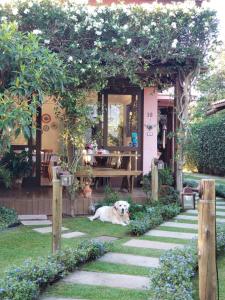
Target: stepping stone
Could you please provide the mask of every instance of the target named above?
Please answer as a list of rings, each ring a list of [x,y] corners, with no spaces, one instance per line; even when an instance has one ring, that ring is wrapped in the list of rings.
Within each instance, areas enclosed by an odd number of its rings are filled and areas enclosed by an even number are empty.
[[[77,299],[73,298],[68,298],[54,297],[46,297],[44,298],[39,299],[42,300],[84,300],[86,299],[82,299],[78,298],[80,299],[76,298]]]
[[[196,229],[196,230],[198,229],[198,225],[196,224],[183,223],[175,222],[165,222],[163,223],[159,226],[168,227],[184,228],[191,229]]]
[[[149,285],[149,278],[144,276],[136,276],[130,275],[116,274],[101,272],[100,273],[96,272],[82,271],[77,271],[63,279],[64,282],[69,283],[82,284],[96,286],[108,287],[119,288],[135,289],[140,290],[144,290],[148,289]]]
[[[196,210],[188,210],[185,212],[192,214],[198,214],[198,211]],[[219,216],[225,216],[225,212],[217,211],[216,210],[216,215]]]
[[[128,254],[118,253],[114,253],[110,252],[98,259],[98,260],[102,262],[106,262],[118,264],[131,265],[137,266],[148,267],[157,268],[159,265],[159,258],[142,256]]]
[[[221,210],[225,210],[225,205],[216,205],[216,208]]]
[[[35,231],[39,233],[45,234],[48,233],[52,233],[52,227],[44,227],[40,228],[36,228],[32,230]],[[62,227],[61,229],[62,231],[69,230],[68,228]]]
[[[80,237],[86,235],[85,233],[80,232],[76,231],[78,232],[71,232],[62,234],[62,237],[65,238],[71,238]]]
[[[29,220],[27,221],[21,221],[22,224],[26,226],[37,226],[46,225],[50,225],[53,223],[49,220]]]
[[[181,239],[192,239],[197,237],[197,234],[192,233],[176,232],[167,231],[155,230],[150,230],[150,231],[145,234],[145,235],[149,236],[162,237],[176,238]]]
[[[18,215],[19,220],[47,220],[47,216],[45,215]]]
[[[197,216],[183,215],[179,215],[177,216],[173,219],[180,220],[190,220],[197,221],[198,219],[198,217]]]
[[[97,237],[93,239],[94,241],[107,242],[112,242],[116,240],[118,240],[118,238],[109,236],[101,236]]]
[[[141,248],[151,249],[168,250],[173,249],[179,247],[177,248],[182,248],[185,246],[181,244],[169,243],[154,241],[144,240],[132,239],[127,242],[123,244],[125,246]]]
[[[216,222],[217,220],[217,223],[225,223],[225,219],[217,218]]]

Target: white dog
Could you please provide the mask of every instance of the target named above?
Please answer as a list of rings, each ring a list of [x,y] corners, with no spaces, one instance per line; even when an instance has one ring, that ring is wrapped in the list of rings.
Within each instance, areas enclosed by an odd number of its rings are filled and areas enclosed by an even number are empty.
[[[129,224],[130,220],[129,219],[129,203],[126,201],[119,201],[115,202],[114,206],[104,206],[97,209],[94,216],[88,218],[92,221],[96,219],[100,219],[103,222],[110,222],[114,224],[117,224],[125,226]]]

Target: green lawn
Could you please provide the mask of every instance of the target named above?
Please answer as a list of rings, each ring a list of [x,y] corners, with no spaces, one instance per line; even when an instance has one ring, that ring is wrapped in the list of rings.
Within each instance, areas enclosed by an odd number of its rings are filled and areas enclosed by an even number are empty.
[[[211,175],[196,173],[186,173],[185,171],[184,175],[184,179],[187,179],[199,181],[202,179],[215,179],[217,185],[218,184],[225,184],[225,179],[224,177],[220,177]]]

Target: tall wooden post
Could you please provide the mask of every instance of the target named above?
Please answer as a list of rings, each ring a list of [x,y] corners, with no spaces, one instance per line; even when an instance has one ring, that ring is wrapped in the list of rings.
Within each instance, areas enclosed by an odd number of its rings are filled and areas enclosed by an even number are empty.
[[[202,195],[199,204],[198,237],[198,254],[199,276],[199,300],[216,300],[217,286],[216,258],[216,238],[215,234],[216,230],[216,220],[215,197],[215,180],[209,179],[207,180],[205,179],[201,181],[201,191]]]
[[[158,168],[155,162],[155,160],[153,157],[151,164],[151,179],[152,199],[154,201],[158,201]]]
[[[53,181],[52,179],[53,187],[53,192],[52,211],[52,251],[53,253],[60,249],[61,245],[61,237],[62,217],[62,187],[61,183],[59,179],[57,179],[57,167],[53,167]]]

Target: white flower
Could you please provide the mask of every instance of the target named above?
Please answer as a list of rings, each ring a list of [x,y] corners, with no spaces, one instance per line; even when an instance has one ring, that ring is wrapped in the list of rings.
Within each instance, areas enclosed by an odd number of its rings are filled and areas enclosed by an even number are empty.
[[[117,42],[117,41],[114,37],[112,40],[113,43]]]
[[[24,14],[28,14],[30,11],[27,7],[24,11]]]
[[[77,61],[81,64],[82,62],[81,58],[80,60]]]
[[[72,62],[73,61],[73,57],[71,56],[68,57],[68,62]]]
[[[176,29],[177,27],[176,23],[174,21],[171,25],[172,28]]]
[[[46,39],[44,41],[45,44],[50,44],[50,40]]]
[[[4,15],[1,19],[2,22],[7,21],[7,17],[5,16]]]
[[[127,41],[127,45],[129,45],[131,43],[132,39],[130,38],[128,38]]]
[[[156,22],[151,22],[152,27],[153,26],[156,26]]]
[[[85,73],[86,70],[83,68],[81,68],[81,72],[84,73]]]
[[[101,35],[103,33],[100,31],[96,31],[96,35]]]
[[[128,25],[126,23],[123,27],[124,30],[127,30],[128,29]]]
[[[12,10],[12,14],[15,15],[19,14],[18,13],[18,9],[17,8],[13,8]]]
[[[177,46],[178,40],[176,39],[174,39],[171,46],[172,48],[176,48]]]
[[[33,34],[37,35],[42,34],[42,31],[37,29],[35,29],[34,31],[33,29]]]
[[[28,2],[28,6],[30,9],[33,5],[33,3],[32,2]]]

